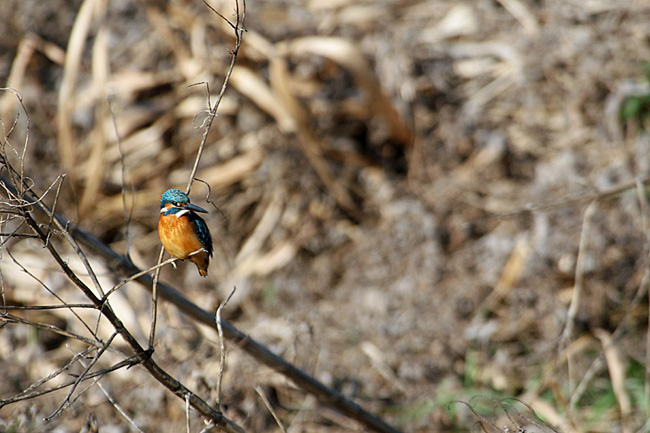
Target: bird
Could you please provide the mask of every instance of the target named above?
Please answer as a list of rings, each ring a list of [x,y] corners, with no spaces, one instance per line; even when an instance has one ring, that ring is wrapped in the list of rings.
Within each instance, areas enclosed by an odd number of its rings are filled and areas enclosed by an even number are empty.
[[[210,258],[213,253],[212,238],[207,224],[196,212],[209,213],[208,211],[191,203],[187,194],[177,189],[169,189],[162,194],[160,205],[160,216],[158,226],[160,240],[165,249],[172,257],[182,260],[189,260],[196,265],[200,276],[207,277]]]

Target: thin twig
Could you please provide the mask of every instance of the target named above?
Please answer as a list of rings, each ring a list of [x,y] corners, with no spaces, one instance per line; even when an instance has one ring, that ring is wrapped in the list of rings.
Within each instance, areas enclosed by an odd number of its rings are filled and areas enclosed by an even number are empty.
[[[144,433],[135,422],[121,407],[113,398],[98,380],[96,383],[102,392],[111,404],[122,416],[136,431],[140,433]],[[79,359],[79,363],[85,368],[88,369],[82,359]]]
[[[20,394],[4,400],[0,399],[0,408],[7,405],[21,401],[31,399],[66,388],[66,387],[74,385],[77,381],[75,379],[52,387],[26,394]],[[82,381],[90,380],[125,367],[128,368],[141,362],[139,357],[132,357],[123,361],[108,368],[104,369],[85,375],[82,379]]]
[[[647,217],[648,206],[643,186],[648,182],[648,179],[637,179],[635,184],[639,201],[643,228],[646,235],[646,261],[645,265],[646,269],[638,288],[634,296],[630,302],[626,312],[623,318],[612,334],[612,337],[615,341],[623,332],[632,315],[635,306],[640,302],[644,295],[650,294],[650,221]],[[604,353],[600,353],[598,357],[594,360],[583,375],[580,381],[573,391],[568,406],[569,410],[573,410],[587,390],[588,385],[605,366]],[[611,189],[620,193],[622,188],[618,187]],[[650,341],[646,344],[650,345]]]
[[[0,185],[4,191],[9,202],[3,203],[7,206],[14,209],[21,208],[31,208],[35,204],[42,203],[51,190],[53,189],[55,185],[59,184],[62,179],[66,177],[66,173],[59,175],[46,189],[44,193],[32,200],[26,200],[21,198],[27,191],[21,195],[14,194],[5,187],[5,185]],[[30,190],[33,188],[24,186],[24,190]],[[60,188],[60,185],[57,190]]]
[[[221,312],[225,307],[228,303],[236,291],[236,287],[233,287],[233,289],[229,295],[226,300],[221,303],[216,312],[216,325],[218,331],[221,355],[220,358],[220,367],[219,374],[217,380],[217,389],[216,406],[220,407],[222,385],[222,381],[225,369],[226,357],[222,321],[221,316]]]
[[[52,290],[44,283],[32,273],[17,260],[9,250],[7,250],[7,254],[9,255],[16,265],[18,265],[21,269],[24,272],[34,280],[42,287],[51,295],[63,304],[67,304],[57,293]],[[73,310],[69,308],[69,310],[81,323],[88,331],[93,337],[97,338],[97,333],[91,329],[89,325]]]
[[[593,200],[586,208],[583,215],[583,221],[577,259],[576,261],[575,280],[571,302],[567,314],[566,322],[560,342],[560,349],[567,347],[572,337],[575,321],[580,303],[583,287],[585,268],[585,257],[587,246],[588,235],[591,230],[591,223],[597,207],[597,202]],[[574,390],[573,377],[569,371],[569,383],[570,389]],[[571,354],[567,358],[569,369],[570,371],[572,366]]]
[[[216,117],[218,108],[222,100],[225,93],[237,59],[243,36],[246,10],[246,4],[245,0],[241,0],[242,4],[242,9],[240,10],[239,0],[235,0],[236,8],[236,22],[234,25],[204,0],[204,4],[220,17],[226,21],[233,29],[235,34],[235,47],[231,52],[231,61],[223,81],[220,92],[213,106],[209,107],[210,109],[209,114],[206,119],[203,134],[185,192],[189,195],[198,167],[207,140],[208,134],[211,128],[213,122]]]
[[[54,196],[54,201],[52,205],[52,211],[56,213],[56,209],[60,195],[62,186],[63,185],[63,181],[65,177],[65,173],[57,177],[59,180],[57,190]],[[49,217],[48,226],[48,241],[49,243],[49,238],[54,232],[53,224],[53,220],[54,216],[53,215]]]
[[[495,217],[500,218],[509,218],[519,216],[523,214],[533,213],[553,210],[567,207],[586,202],[601,201],[611,198],[637,187],[638,184],[645,185],[650,184],[650,176],[641,179],[637,179],[633,181],[622,183],[611,188],[594,193],[581,195],[580,196],[557,200],[546,204],[530,204],[524,208],[497,214],[491,214],[471,221],[480,221],[486,219]]]
[[[64,309],[79,308],[94,309],[98,309],[97,305],[91,304],[86,304],[80,303],[76,304],[70,303],[65,303],[58,305],[37,305],[33,306],[15,305],[1,305],[0,310],[10,311],[13,310],[49,310]]]
[[[102,343],[96,339],[91,339],[83,336],[60,328],[50,324],[36,322],[6,313],[0,311],[0,321],[7,323],[16,323],[23,324],[50,331],[69,338],[75,339],[90,345],[101,347]]]
[[[148,350],[153,351],[155,343],[155,336],[157,321],[157,311],[158,289],[158,284],[162,261],[165,251],[164,247],[161,247],[158,259],[158,265],[156,265],[153,279],[152,292],[152,310],[151,314],[152,316],[148,344]],[[174,261],[171,261],[172,265],[173,265]]]
[[[107,341],[101,348],[96,355],[89,365],[85,368],[82,374],[80,375],[72,386],[68,394],[64,400],[58,408],[50,415],[44,418],[47,422],[48,421],[55,417],[63,411],[67,406],[70,402],[71,397],[78,386],[86,375],[99,359],[103,354],[110,346],[114,338],[120,333],[114,332],[111,336]]]
[[[66,226],[68,222],[55,217],[55,212],[44,204],[42,201],[45,195],[38,196],[32,191],[31,187],[27,187],[24,178],[20,178],[20,185],[10,184],[4,182],[0,182],[0,187],[4,190],[7,197],[25,205],[20,207],[15,207],[15,210],[21,211],[21,215],[37,234],[41,236],[42,232],[39,226],[28,213],[33,206],[38,206],[58,229],[60,233],[73,249],[81,261],[98,293],[103,294],[103,290],[99,281],[85,254],[81,249],[74,238],[69,233]],[[16,170],[6,161],[5,166],[12,177],[16,177]],[[49,234],[51,230],[48,230],[48,234],[42,236],[45,247],[49,249]],[[54,186],[53,182],[48,190]],[[71,270],[70,274],[75,274]],[[19,191],[25,191],[21,194]]]
[[[0,91],[10,92],[10,93],[14,94],[26,118],[25,135],[23,142],[23,148],[22,155],[20,155],[12,148],[19,158],[20,168],[18,172],[10,170],[10,175],[15,184],[23,185],[25,179],[24,172],[24,159],[29,141],[29,137],[31,121],[27,109],[24,104],[22,96],[18,91],[10,88],[0,88]],[[7,140],[8,138],[16,128],[20,114],[19,110],[10,129],[3,138],[4,140],[2,147],[3,160],[5,158],[5,164],[10,164],[5,153],[5,146],[9,144]]]
[[[286,429],[277,415],[260,386],[255,386],[255,390],[262,400],[264,404],[271,414],[282,432],[286,433]]]
[[[72,358],[61,367],[58,369],[52,372],[44,378],[40,379],[32,384],[27,388],[16,395],[17,397],[29,394],[38,387],[56,377],[63,372],[69,369],[71,365],[75,363],[78,359],[87,355],[96,348],[91,346],[91,347],[85,349],[84,351],[74,354]]]
[[[6,233],[2,232],[4,233],[0,233],[0,237],[17,238],[27,238],[38,239],[38,236],[32,234],[22,233]],[[5,244],[4,243],[3,241],[0,245],[1,245]]]
[[[191,433],[190,426],[190,403],[189,398],[187,395],[185,398],[185,406],[186,426],[186,433]]]
[[[121,282],[110,289],[104,297],[104,299],[108,299],[112,293],[124,286],[124,285],[137,279],[141,276],[149,273],[154,270],[157,270],[162,267],[166,265],[174,262],[179,260],[175,258],[171,258],[167,260],[154,266],[142,271],[135,274],[125,279]]]
[[[113,128],[115,133],[117,145],[120,156],[121,178],[121,190],[122,202],[125,224],[124,234],[125,238],[125,256],[130,259],[130,238],[129,231],[134,209],[133,202],[130,208],[127,207],[126,198],[126,177],[125,160],[121,137],[118,130],[116,117],[114,113],[110,99],[108,97],[107,100],[109,111],[112,121]]]

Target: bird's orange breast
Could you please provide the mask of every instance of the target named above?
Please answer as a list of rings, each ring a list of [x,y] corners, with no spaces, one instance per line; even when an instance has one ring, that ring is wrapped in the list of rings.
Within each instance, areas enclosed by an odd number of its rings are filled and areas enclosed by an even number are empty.
[[[178,218],[173,214],[168,215],[161,215],[158,226],[159,236],[164,247],[171,256],[180,259],[187,259],[191,253],[195,252],[203,248],[203,246],[194,231],[192,223],[185,217]]]

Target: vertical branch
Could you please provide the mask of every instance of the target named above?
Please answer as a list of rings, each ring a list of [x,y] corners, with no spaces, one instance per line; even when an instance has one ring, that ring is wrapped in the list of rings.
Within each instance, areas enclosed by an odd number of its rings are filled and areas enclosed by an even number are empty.
[[[204,4],[216,14],[230,25],[234,32],[235,36],[235,46],[231,53],[231,61],[225,76],[218,96],[213,106],[209,107],[209,112],[203,127],[204,129],[203,134],[185,192],[189,195],[205,145],[207,141],[207,137],[213,122],[217,115],[217,111],[225,93],[236,62],[245,29],[244,25],[245,21],[246,8],[246,4],[245,0],[235,0],[236,10],[235,8],[236,20],[234,24],[226,18],[204,0]],[[243,3],[240,11],[240,1]]]
[[[217,380],[217,389],[216,406],[220,408],[222,381],[225,369],[226,357],[224,338],[223,328],[221,316],[221,310],[225,307],[232,297],[236,290],[235,286],[229,295],[226,300],[221,303],[216,312],[216,324],[218,332],[220,345],[220,367],[219,374]]]
[[[126,198],[126,178],[125,157],[120,134],[118,129],[116,117],[110,100],[107,96],[106,102],[107,101],[109,111],[111,118],[114,131],[116,137],[116,141],[120,157],[121,177],[121,190],[122,202],[125,224],[125,229],[124,233],[125,239],[125,256],[130,259],[130,236],[129,229],[133,214],[133,197],[130,208],[127,207]]]
[[[584,275],[584,258],[587,240],[590,229],[591,218],[596,210],[595,202],[591,202],[586,208],[583,217],[583,222],[576,264],[574,288],[570,305],[567,314],[567,320],[562,337],[564,342],[568,341],[571,337],[575,324],[575,319],[579,306],[583,287]]]
[[[246,5],[245,0],[235,0],[235,11],[236,21],[233,23],[227,19],[204,0],[204,4],[216,14],[230,25],[234,32],[235,36],[235,46],[231,53],[231,61],[221,86],[220,92],[213,106],[209,106],[208,116],[203,125],[203,133],[202,137],[188,182],[185,193],[189,195],[204,150],[206,145],[208,135],[213,122],[217,115],[217,111],[225,93],[237,59],[245,29],[244,25],[246,9]],[[149,348],[153,349],[155,337],[157,310],[157,283],[159,279],[160,270],[158,268],[154,276],[152,294],[152,324],[150,329],[149,344]],[[164,256],[164,248],[161,248],[158,261],[159,266]],[[240,9],[240,1],[243,3]]]
[[[3,130],[2,142],[0,144],[0,163],[8,167],[14,168],[10,164],[9,158],[7,154],[7,146],[10,146],[19,159],[19,170],[8,169],[10,178],[13,184],[17,186],[21,195],[26,191],[27,187],[25,184],[24,167],[24,160],[29,140],[29,133],[31,129],[30,120],[28,113],[23,101],[21,94],[14,90],[9,88],[0,88],[1,91],[10,92],[15,96],[21,108],[17,113],[13,123],[7,132],[4,131],[4,124],[2,124]],[[21,111],[26,117],[25,135],[22,152],[20,154],[10,145],[9,138],[17,126]]]
[[[187,433],[191,433],[190,424],[190,403],[189,396],[185,396],[185,406],[186,426],[186,431]]]
[[[153,278],[152,291],[152,320],[150,329],[149,340],[148,344],[149,346],[148,350],[153,351],[155,342],[155,336],[157,321],[157,316],[158,284],[160,273],[162,260],[164,256],[164,247],[161,247],[158,260],[158,264],[155,271]]]
[[[566,346],[571,338],[575,325],[575,321],[580,303],[584,281],[586,246],[591,227],[592,218],[595,213],[597,206],[597,201],[592,201],[586,208],[583,215],[583,221],[577,259],[576,261],[575,280],[571,303],[567,312],[567,319],[561,340],[561,346]]]

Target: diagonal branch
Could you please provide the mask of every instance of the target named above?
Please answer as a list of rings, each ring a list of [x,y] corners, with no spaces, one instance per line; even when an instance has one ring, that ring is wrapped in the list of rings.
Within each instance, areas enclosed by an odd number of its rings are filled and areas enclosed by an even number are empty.
[[[287,377],[303,390],[316,396],[320,402],[331,406],[348,417],[356,420],[372,431],[384,433],[400,433],[397,429],[389,425],[375,415],[365,410],[355,403],[290,363],[224,320],[222,324],[224,337],[236,344],[259,362],[273,369]],[[69,228],[69,235],[77,242],[85,247],[87,251],[103,259],[107,267],[123,277],[128,278],[142,271],[129,260],[92,235],[68,222],[60,216],[52,212],[41,202],[33,207],[49,216],[54,214],[54,220]],[[157,283],[161,297],[175,305],[184,313],[201,323],[216,330],[214,314],[202,309],[187,299],[177,290],[162,282]],[[159,380],[159,376],[166,375],[151,359],[147,358],[142,362],[152,375],[180,398],[185,398],[182,392],[165,378]],[[153,278],[150,274],[142,274],[136,281],[144,286],[147,290],[152,290]],[[143,353],[142,347],[134,340],[126,342],[139,354]],[[113,318],[124,328],[109,307],[105,313],[111,313]],[[182,386],[174,378],[168,378]],[[0,182],[7,182],[0,177]]]

